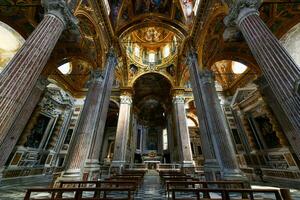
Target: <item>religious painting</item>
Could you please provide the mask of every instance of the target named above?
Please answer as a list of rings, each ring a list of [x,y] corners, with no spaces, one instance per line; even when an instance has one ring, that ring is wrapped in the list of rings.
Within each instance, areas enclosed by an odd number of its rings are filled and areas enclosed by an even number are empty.
[[[149,128],[148,132],[147,143],[147,149],[150,150],[157,150],[158,148],[158,141],[157,141],[158,139],[157,134],[158,136],[156,129],[153,128]]]
[[[281,146],[280,143],[279,139],[276,134],[276,133],[273,129],[273,127],[268,118],[269,117],[263,116],[258,116],[260,117],[256,117],[255,120],[258,125],[258,129],[259,128],[265,142],[268,148],[277,148]]]
[[[45,132],[48,126],[50,119],[50,118],[44,115],[40,114],[37,120],[37,122],[31,131],[31,133],[27,138],[27,140],[25,144],[24,145],[25,147],[38,148],[39,148],[40,144],[40,143],[42,140]]]
[[[158,13],[166,15],[169,15],[171,11],[172,0],[133,0],[132,6],[133,4],[134,8],[134,11],[136,15],[141,14],[152,12],[154,13]]]

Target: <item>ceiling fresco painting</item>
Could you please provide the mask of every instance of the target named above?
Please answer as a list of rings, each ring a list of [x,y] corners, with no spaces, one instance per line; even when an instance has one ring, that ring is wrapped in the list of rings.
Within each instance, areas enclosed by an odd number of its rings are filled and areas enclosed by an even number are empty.
[[[70,30],[65,30],[50,58],[49,67],[49,72],[58,82],[62,82],[71,93],[83,95],[86,88],[85,83],[89,76],[89,70],[96,67],[103,68],[105,61],[105,53],[112,42],[118,51],[120,63],[116,69],[116,78],[121,87],[131,87],[138,78],[148,73],[158,73],[169,79],[171,85],[180,87],[185,85],[190,77],[186,63],[186,50],[189,46],[187,42],[193,41],[198,53],[199,66],[213,70],[216,74],[216,78],[224,90],[230,90],[242,85],[260,75],[260,70],[241,34],[237,32],[235,39],[224,40],[223,35],[227,28],[222,21],[229,11],[220,0],[205,1],[195,0],[112,0],[101,1],[81,0],[74,12],[79,21],[79,36],[74,35]],[[17,0],[0,0],[0,19],[14,29],[26,39],[32,32],[42,19],[43,15],[43,9],[39,1]],[[260,16],[278,38],[282,37],[285,33],[300,21],[300,4],[278,3],[274,2],[270,3],[263,3],[260,9]],[[63,75],[56,69],[65,60],[70,60],[72,68],[70,74]],[[240,74],[232,73],[232,61],[239,61],[248,67],[246,71]],[[8,61],[3,55],[3,49],[1,49],[1,64]],[[14,5],[6,7],[4,5]],[[108,15],[104,16],[105,11]]]
[[[136,16],[137,15],[149,13],[158,13],[166,15],[170,15],[171,12],[170,7],[171,9],[172,0],[132,0],[133,9]]]

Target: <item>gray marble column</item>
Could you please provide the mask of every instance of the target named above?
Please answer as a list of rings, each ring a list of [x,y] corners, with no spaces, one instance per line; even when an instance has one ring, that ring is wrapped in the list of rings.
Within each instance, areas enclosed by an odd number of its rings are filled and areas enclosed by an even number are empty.
[[[85,162],[88,157],[88,153],[89,153],[92,142],[93,134],[95,132],[97,123],[97,115],[99,110],[100,104],[99,95],[100,97],[99,91],[102,86],[102,82],[103,78],[100,70],[93,70],[91,74],[89,82],[89,87],[87,95],[85,100],[83,109],[79,119],[78,126],[75,132],[73,145],[68,156],[68,160],[65,172],[64,173],[62,179],[73,179],[71,180],[80,179],[84,175],[82,170]]]
[[[219,161],[221,168],[221,174],[223,179],[233,180],[236,179],[246,179],[239,168],[237,161],[229,128],[225,118],[223,110],[222,110],[215,86],[215,81],[214,77],[213,72],[206,70],[200,72],[200,76],[203,86],[203,90],[202,94],[205,99],[205,105],[208,109],[206,115],[210,115],[212,121],[213,126],[211,129],[214,136],[213,138],[215,143],[214,145],[215,147],[216,156]]]
[[[229,26],[237,26],[242,33],[250,49],[265,77],[276,98],[295,130],[300,130],[300,95],[299,91],[300,77],[300,67],[295,62],[266,25],[259,16],[258,9],[262,1],[254,0],[237,0],[231,8],[229,15],[224,20],[225,24]],[[300,135],[292,131],[286,136],[293,142],[293,146],[300,143]],[[300,149],[296,151],[298,158],[300,157]]]
[[[121,98],[119,114],[117,129],[115,140],[114,154],[113,157],[112,166],[114,167],[123,168],[126,162],[127,143],[128,141],[129,132],[131,115],[132,99],[133,98],[129,95],[123,95],[119,98]]]
[[[167,136],[168,142],[168,152],[170,153],[170,157],[171,163],[174,162],[174,140],[172,124],[172,116],[169,112],[167,115],[167,130],[168,138]]]
[[[97,118],[95,126],[93,133],[92,140],[88,157],[85,167],[85,171],[88,173],[90,172],[95,175],[89,174],[95,178],[100,168],[99,162],[100,154],[103,142],[104,132],[105,125],[109,106],[110,97],[114,79],[114,74],[115,68],[117,64],[117,58],[112,48],[107,55],[107,59],[104,74],[104,78],[101,85],[98,89],[97,93],[99,93],[98,100],[99,107],[97,112],[96,112],[94,117]]]
[[[50,0],[42,2],[45,9],[45,17],[29,37],[4,70],[2,71],[0,79],[0,145],[6,137],[11,127],[34,87],[52,51],[62,32],[71,21],[72,25],[75,21],[73,16],[67,7],[65,1],[61,0]]]
[[[231,180],[236,179],[240,180],[245,179],[245,177],[239,168],[236,157],[233,145],[229,128],[227,123],[222,109],[220,103],[215,86],[215,82],[213,74],[211,71],[205,70],[199,71],[197,60],[197,54],[192,51],[189,52],[188,63],[189,67],[191,76],[194,98],[196,103],[197,113],[199,120],[199,126],[202,127],[200,133],[204,134],[201,138],[205,139],[202,144],[203,148],[206,145],[215,150],[206,148],[203,152],[204,157],[206,160],[206,156],[210,156],[208,157],[214,159],[216,158],[218,162],[221,169],[221,175],[223,179],[227,179]]]
[[[173,102],[175,119],[176,131],[177,139],[179,150],[180,161],[182,162],[182,166],[185,167],[194,167],[195,164],[193,160],[191,148],[190,138],[187,124],[185,106],[185,99],[183,95],[175,95],[173,98]]]
[[[18,113],[17,118],[13,123],[8,132],[8,133],[0,145],[0,150],[1,154],[0,159],[0,168],[4,166],[6,162],[17,142],[30,117],[32,113],[39,101],[42,94],[46,87],[49,83],[46,78],[42,77],[40,77],[37,82],[27,99],[19,114]]]
[[[203,85],[200,76],[199,68],[197,59],[197,55],[194,51],[190,51],[187,60],[190,74],[190,78],[193,92],[194,99],[196,106],[196,110],[199,123],[200,134],[202,151],[204,159],[204,167],[205,175],[207,180],[216,180],[216,173],[220,173],[220,167],[216,155],[214,148],[214,132],[213,128],[214,126],[214,122],[211,117],[212,116],[206,113],[210,113],[209,107],[207,106],[207,102],[203,94]]]

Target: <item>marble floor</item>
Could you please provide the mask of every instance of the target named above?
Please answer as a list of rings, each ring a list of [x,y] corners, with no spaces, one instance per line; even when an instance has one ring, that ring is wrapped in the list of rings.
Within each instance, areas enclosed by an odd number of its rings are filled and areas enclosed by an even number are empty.
[[[148,171],[146,175],[145,174],[144,182],[141,187],[135,195],[134,199],[139,200],[144,200],[148,199],[155,200],[166,200],[167,196],[163,187],[160,179],[157,172],[153,170],[152,171]],[[0,200],[21,200],[23,199],[25,194],[26,188],[33,187],[47,187],[49,183],[45,182],[39,181],[37,182],[23,183],[7,186],[4,185],[0,187]],[[291,194],[293,199],[296,200],[300,200],[300,191],[296,190],[291,190]],[[272,197],[261,194],[262,195],[255,196],[259,199],[272,199]],[[254,188],[267,188],[264,186],[251,186]],[[44,195],[45,197],[48,195],[44,194],[38,194],[37,196],[41,197]],[[218,197],[218,194],[213,194],[214,197]],[[186,197],[185,194],[181,195]]]

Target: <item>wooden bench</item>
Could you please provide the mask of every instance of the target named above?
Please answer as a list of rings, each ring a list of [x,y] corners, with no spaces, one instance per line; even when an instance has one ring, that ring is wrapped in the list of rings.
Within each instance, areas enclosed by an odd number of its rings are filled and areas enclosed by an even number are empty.
[[[209,188],[209,186],[215,186],[218,188],[225,188],[223,189],[230,188],[235,188],[244,189],[245,187],[245,186],[244,182],[240,181],[166,181],[166,187],[167,197],[169,197],[169,194],[171,189],[184,188],[196,188],[196,186],[198,186],[197,188]],[[204,194],[205,197],[208,197],[208,194]]]
[[[24,200],[131,200],[135,197],[133,197],[134,187],[120,187],[116,188],[106,187],[101,187],[99,188],[35,188],[27,189],[26,196],[25,194]],[[41,193],[49,193],[50,197],[36,197],[32,198],[31,195],[36,192]],[[114,193],[119,192],[123,192],[127,193],[127,197],[113,197],[109,196],[114,192]],[[89,192],[94,193],[93,197],[85,197],[83,196],[84,192]],[[67,193],[72,193],[74,197],[62,197],[64,196],[62,195]]]
[[[235,193],[241,194],[241,196],[240,200],[255,200],[254,195],[255,193],[273,194],[276,200],[284,200],[281,195],[279,190],[273,189],[225,189],[199,188],[178,188],[174,189],[171,189],[172,195],[172,200],[194,200],[192,199],[201,200],[208,200],[212,199],[217,200],[221,200],[219,199],[226,200],[237,199],[236,197],[232,198],[231,199],[230,194],[237,194]],[[210,196],[206,197],[205,198],[205,194],[212,194],[210,193],[215,193],[220,194],[221,198],[211,198]],[[188,194],[187,197],[176,197],[176,195],[178,192]]]
[[[85,187],[83,188],[94,187],[98,188],[105,187],[110,187],[117,188],[121,186],[126,187],[132,187],[136,189],[134,190],[137,190],[138,184],[136,181],[127,181],[122,180],[118,181],[60,181],[59,184],[59,188],[70,188],[70,186],[73,188],[80,188]]]

